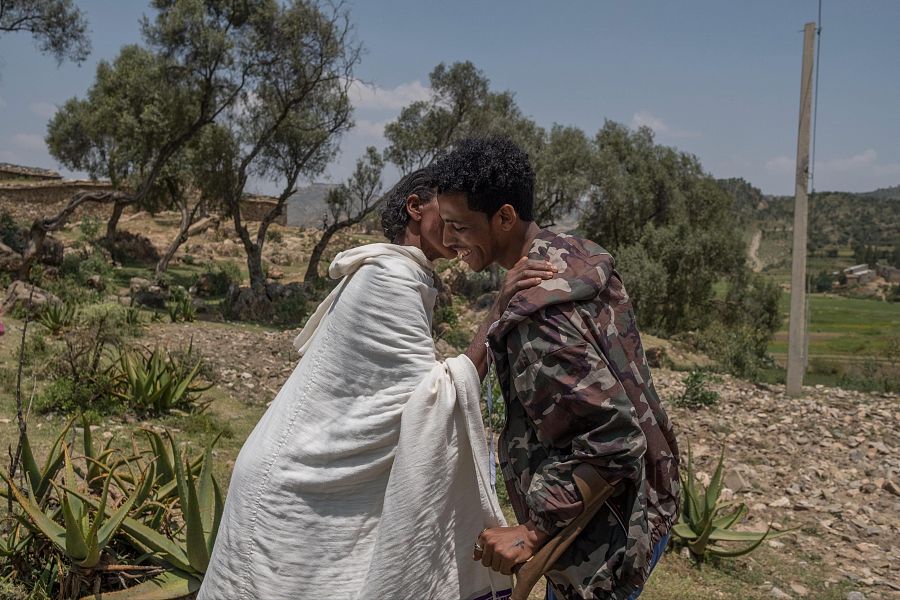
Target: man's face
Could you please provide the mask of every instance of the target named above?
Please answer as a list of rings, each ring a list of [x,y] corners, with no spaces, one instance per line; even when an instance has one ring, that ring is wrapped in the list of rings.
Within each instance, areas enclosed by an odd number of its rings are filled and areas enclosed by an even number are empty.
[[[439,194],[437,198],[440,214],[444,222],[443,235],[443,245],[449,248],[475,271],[482,271],[494,262],[497,236],[494,230],[493,221],[483,212],[470,210],[465,195],[458,193]]]
[[[433,199],[420,205],[421,216],[420,231],[422,249],[428,259],[433,261],[439,258],[454,258],[457,254],[443,243],[444,224],[440,214],[437,200]]]

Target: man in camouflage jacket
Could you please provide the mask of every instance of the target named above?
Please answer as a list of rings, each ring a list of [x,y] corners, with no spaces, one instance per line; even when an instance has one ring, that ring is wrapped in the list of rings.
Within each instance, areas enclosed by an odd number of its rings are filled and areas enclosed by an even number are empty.
[[[576,467],[588,463],[614,491],[584,529],[546,574],[557,597],[567,599],[594,598],[629,599],[638,596],[677,516],[679,503],[678,450],[672,427],[653,385],[630,301],[609,253],[590,241],[538,228],[532,221],[533,175],[526,154],[504,139],[464,140],[434,165],[441,214],[445,222],[444,242],[476,271],[496,262],[508,268],[524,257],[551,262],[558,275],[516,295],[488,336],[507,410],[507,421],[500,438],[501,469],[520,526],[484,531],[476,542],[475,557],[498,571],[509,572],[515,564],[528,560],[540,547],[580,515],[585,505],[572,477]]]

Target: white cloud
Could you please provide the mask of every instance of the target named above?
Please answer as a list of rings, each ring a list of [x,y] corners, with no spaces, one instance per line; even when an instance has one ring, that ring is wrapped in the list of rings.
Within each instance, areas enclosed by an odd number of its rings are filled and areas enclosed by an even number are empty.
[[[766,161],[765,168],[767,172],[775,174],[790,174],[794,172],[795,168],[795,159],[785,156],[777,156]]]
[[[431,96],[431,89],[417,80],[402,84],[390,89],[380,87],[376,85],[368,84],[355,79],[350,85],[349,94],[354,107],[361,109],[392,110],[399,110],[413,102],[421,100],[428,100]]]
[[[900,176],[900,163],[879,163],[877,151],[871,149],[867,149],[860,153],[844,158],[839,158],[822,161],[816,167],[816,172],[833,174],[846,173],[870,173],[876,176]]]
[[[663,119],[645,111],[641,111],[634,114],[632,118],[632,127],[636,129],[643,126],[650,127],[656,134],[672,138],[690,138],[699,137],[700,133],[685,130],[681,130],[673,128],[663,121]]]
[[[12,136],[12,144],[23,149],[35,151],[36,150],[44,150],[45,146],[44,141],[42,136],[33,134],[18,133]]]
[[[354,127],[348,134],[358,137],[371,139],[384,140],[384,128],[391,120],[375,121],[364,119],[357,119]]]
[[[51,103],[43,102],[34,102],[29,105],[29,110],[36,115],[48,119],[54,116],[57,111],[57,107]]]

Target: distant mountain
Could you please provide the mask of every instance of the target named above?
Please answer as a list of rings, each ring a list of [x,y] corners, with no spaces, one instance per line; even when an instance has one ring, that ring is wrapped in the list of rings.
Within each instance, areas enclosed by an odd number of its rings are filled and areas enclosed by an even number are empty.
[[[286,224],[293,227],[321,228],[324,217],[328,211],[326,200],[328,192],[337,187],[337,184],[315,183],[299,189],[289,197],[286,203]]]
[[[859,195],[866,197],[883,198],[893,200],[900,200],[900,185],[891,187],[878,189],[871,192],[867,192]]]

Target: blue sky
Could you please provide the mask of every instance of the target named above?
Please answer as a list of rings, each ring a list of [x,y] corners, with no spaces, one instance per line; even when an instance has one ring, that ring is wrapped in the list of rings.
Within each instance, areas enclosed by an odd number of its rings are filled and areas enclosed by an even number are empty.
[[[342,155],[321,179],[339,181],[347,176],[366,145],[383,146],[382,128],[408,102],[428,96],[427,75],[437,63],[471,59],[491,79],[493,89],[514,91],[521,110],[544,126],[559,123],[579,126],[592,135],[608,118],[631,126],[648,124],[656,131],[658,141],[698,155],[705,169],[717,177],[744,177],[767,193],[792,194],[803,23],[816,20],[817,0],[692,1],[651,1],[571,0],[560,2],[520,0],[470,1],[355,0],[348,3],[357,33],[366,50],[356,74],[363,83],[355,87],[356,127],[342,141]],[[816,189],[862,191],[900,184],[900,2],[893,0],[840,1],[824,0],[816,161]],[[75,0],[87,12],[94,51],[81,68],[40,54],[27,34],[4,34],[0,41],[0,161],[59,169],[42,144],[47,121],[66,98],[83,95],[92,81],[97,60],[113,58],[122,44],[139,42],[139,17],[150,9],[140,0]],[[271,182],[255,182],[258,191],[275,191]]]

